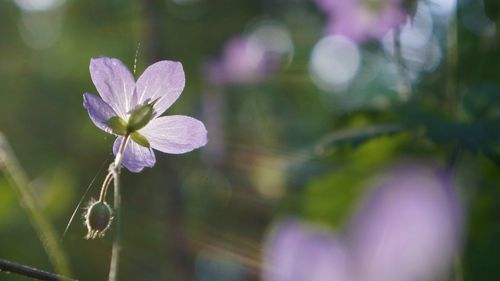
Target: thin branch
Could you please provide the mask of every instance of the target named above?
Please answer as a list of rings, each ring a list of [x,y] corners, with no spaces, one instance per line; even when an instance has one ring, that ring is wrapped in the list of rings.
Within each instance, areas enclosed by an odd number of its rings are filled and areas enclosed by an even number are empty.
[[[48,272],[31,267],[24,265],[1,259],[0,260],[0,271],[3,271],[21,275],[27,277],[39,280],[48,281],[76,281],[76,280],[49,272]]]
[[[54,230],[48,219],[44,215],[43,211],[39,207],[29,183],[28,178],[16,158],[13,151],[4,135],[0,132],[0,169],[5,173],[6,177],[10,184],[15,190],[22,204],[21,205],[26,211],[37,234],[51,262],[59,274],[67,276],[71,276],[69,267],[67,260],[59,243]]]
[[[339,145],[346,143],[360,144],[381,136],[396,134],[404,131],[409,128],[404,125],[396,124],[392,124],[383,124],[373,125],[357,129],[341,129],[331,133],[329,133],[322,137],[316,142],[296,151],[288,153],[286,162],[288,166],[296,166],[308,161],[316,157],[319,157],[332,150]]]
[[[314,147],[314,155],[320,155],[324,153],[329,147],[335,146],[341,143],[346,142],[369,140],[369,139],[383,135],[385,135],[397,133],[405,129],[405,126],[397,124],[380,124],[366,127],[359,129],[353,129],[339,130],[325,136],[319,140]]]
[[[397,63],[397,65],[402,82],[404,85],[404,89],[399,90],[401,97],[413,97],[412,84],[411,79],[407,71],[407,67],[404,60],[402,47],[401,42],[401,30],[399,26],[394,29],[394,52]]]
[[[446,81],[445,104],[447,110],[451,115],[452,119],[457,119],[460,111],[460,107],[461,97],[459,89],[458,64],[459,63],[458,44],[458,3],[456,3],[455,12],[455,16],[451,20],[448,26],[447,35],[447,43],[446,74],[447,74]]]

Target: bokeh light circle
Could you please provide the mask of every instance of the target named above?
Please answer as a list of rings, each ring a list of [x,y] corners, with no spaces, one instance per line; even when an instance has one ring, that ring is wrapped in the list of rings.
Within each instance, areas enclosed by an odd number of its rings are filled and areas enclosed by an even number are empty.
[[[359,69],[361,61],[361,54],[357,45],[344,36],[336,35],[323,37],[313,48],[310,60],[309,68],[311,77],[317,86],[327,91],[344,90],[350,83],[356,75]]]

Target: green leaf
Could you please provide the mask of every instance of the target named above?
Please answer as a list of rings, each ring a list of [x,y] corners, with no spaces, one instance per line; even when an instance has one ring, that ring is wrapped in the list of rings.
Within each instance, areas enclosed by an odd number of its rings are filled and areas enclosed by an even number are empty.
[[[144,147],[150,148],[150,144],[148,140],[144,136],[137,132],[133,132],[131,135],[132,140],[138,144]]]
[[[113,133],[123,136],[127,133],[127,123],[121,118],[117,116],[115,116],[111,118],[106,122],[108,126],[112,129]]]

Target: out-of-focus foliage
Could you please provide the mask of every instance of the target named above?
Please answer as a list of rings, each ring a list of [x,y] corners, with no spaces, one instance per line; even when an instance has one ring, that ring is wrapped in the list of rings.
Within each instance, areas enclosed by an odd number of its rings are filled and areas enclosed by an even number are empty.
[[[121,280],[260,280],[262,242],[273,220],[285,215],[295,215],[331,229],[341,230],[381,171],[401,159],[429,159],[453,170],[459,181],[465,209],[465,224],[462,248],[453,271],[463,273],[463,280],[496,280],[500,274],[497,262],[500,249],[500,119],[500,12],[497,0],[417,0],[413,24],[408,21],[400,30],[401,55],[390,33],[361,42],[344,39],[327,28],[329,16],[314,0],[153,0],[127,1],[3,0],[0,4],[0,131],[6,135],[30,178],[40,204],[61,235],[74,208],[94,176],[98,177],[90,194],[95,198],[105,170],[112,158],[113,137],[94,127],[82,105],[82,93],[95,91],[88,69],[90,58],[102,55],[119,58],[133,70],[135,53],[138,49],[136,78],[150,63],[164,59],[182,61],[186,74],[186,87],[181,97],[166,113],[195,116],[207,125],[209,142],[204,149],[185,155],[157,155],[157,165],[138,174],[122,173],[123,247]],[[52,271],[51,265],[13,190],[0,173],[0,257]],[[78,280],[104,280],[107,275],[111,245],[110,235],[100,240],[84,240],[85,230],[80,213],[62,243]],[[243,47],[229,52],[226,44],[235,38],[243,38],[258,48]],[[224,80],[212,73],[214,66],[224,65]],[[0,280],[17,280],[18,276],[0,274]],[[254,74],[248,70],[263,71],[250,79],[235,79]]]

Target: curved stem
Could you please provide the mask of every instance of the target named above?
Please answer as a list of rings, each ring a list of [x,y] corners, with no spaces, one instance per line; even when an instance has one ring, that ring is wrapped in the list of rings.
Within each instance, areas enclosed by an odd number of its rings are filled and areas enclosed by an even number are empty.
[[[118,169],[118,175],[124,151],[130,137],[128,133],[124,138],[119,148],[115,158],[114,162],[110,165],[108,173],[105,179],[101,188],[101,190],[99,198],[99,202],[104,202],[106,197],[109,186],[111,182],[111,180],[115,179],[116,181],[117,176],[114,176],[112,169]]]
[[[111,172],[108,172],[108,173],[105,179],[101,188],[101,190],[98,202],[104,202],[106,197],[108,188],[110,183],[113,178],[113,176]]]

